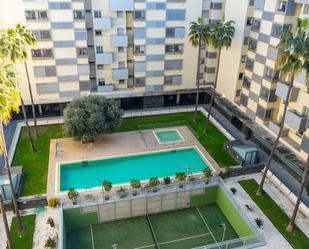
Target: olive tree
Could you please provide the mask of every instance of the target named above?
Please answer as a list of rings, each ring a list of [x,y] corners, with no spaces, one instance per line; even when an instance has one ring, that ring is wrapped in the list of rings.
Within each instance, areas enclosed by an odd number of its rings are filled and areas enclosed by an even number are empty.
[[[102,134],[107,133],[111,133],[119,127],[123,113],[114,101],[106,98],[102,96],[94,96],[90,96],[84,97],[78,99],[74,99],[71,103],[68,104],[64,111],[64,130],[67,136],[73,136],[75,140],[80,141],[84,143],[94,142],[95,138]]]

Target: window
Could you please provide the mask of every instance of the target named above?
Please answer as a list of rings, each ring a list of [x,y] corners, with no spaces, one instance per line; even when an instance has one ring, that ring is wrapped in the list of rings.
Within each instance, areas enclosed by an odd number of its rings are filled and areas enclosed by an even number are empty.
[[[243,73],[239,73],[238,80],[242,80],[243,79],[244,75]]]
[[[243,87],[247,89],[250,89],[251,84],[251,80],[247,77],[244,77],[243,82]]]
[[[134,53],[138,55],[144,54],[145,52],[145,46],[143,45],[136,45],[134,48]]]
[[[166,20],[169,21],[184,21],[185,19],[185,10],[177,9],[167,9],[166,12]]]
[[[32,32],[36,39],[36,40],[40,41],[49,40],[51,39],[51,35],[49,30],[33,30]]]
[[[272,82],[278,80],[279,76],[279,71],[277,71],[267,66],[265,66],[264,73],[264,77],[268,80]]]
[[[249,43],[249,37],[244,37],[244,45],[248,45]]]
[[[45,77],[56,76],[56,67],[54,66],[35,66],[34,68],[33,66],[34,76],[37,77]]]
[[[103,46],[96,46],[96,53],[101,54],[103,53]]]
[[[46,20],[48,19],[47,12],[48,11],[36,11],[30,10],[32,11],[25,11],[25,15],[27,20]]]
[[[117,28],[117,35],[124,35],[125,33],[125,29],[123,28]]]
[[[125,84],[125,80],[121,79],[123,80],[119,80],[118,83],[121,84]]]
[[[247,26],[251,26],[253,21],[253,18],[252,17],[248,17],[247,20],[246,24]]]
[[[280,12],[286,12],[287,5],[287,1],[279,1],[278,8],[276,9]]]
[[[246,61],[246,57],[247,59],[246,55],[242,55],[241,58],[241,63],[245,63]]]
[[[77,56],[80,56],[78,57],[83,56],[87,56],[88,55],[88,51],[87,47],[78,47],[77,50]]]
[[[52,49],[33,49],[31,50],[32,58],[49,58],[53,57]]]
[[[182,76],[180,75],[172,75],[170,76],[165,76],[164,79],[164,83],[165,85],[180,84],[182,83]]]
[[[305,4],[303,10],[304,15],[305,14],[309,14],[309,4]]]
[[[145,11],[143,10],[136,10],[134,13],[134,20],[137,21],[144,21],[145,19]]]
[[[95,36],[101,36],[102,35],[102,31],[100,30],[95,30]]]
[[[303,106],[302,112],[302,116],[305,117],[309,117],[309,107]]]
[[[76,20],[84,19],[85,15],[84,17],[84,11],[80,10],[74,10],[73,13],[73,18]]]
[[[145,86],[145,77],[139,77],[135,78],[135,86],[138,87]]]
[[[269,97],[269,93],[270,93],[269,89],[265,88],[267,87],[262,86],[260,92],[260,97],[267,101]]]
[[[254,38],[249,38],[249,40],[248,49],[252,51],[256,51],[257,47],[257,40],[253,39]]]
[[[235,95],[237,97],[239,97],[241,93],[241,89],[237,89]]]
[[[164,69],[167,70],[178,70],[182,69],[182,60],[166,60],[165,62]]]
[[[145,39],[146,35],[146,29],[144,28],[135,28],[134,31],[134,38],[137,39]]]
[[[124,51],[124,47],[118,47],[118,51],[119,53],[123,53]]]
[[[251,30],[254,31],[258,32],[260,29],[260,20],[254,19],[252,23],[252,25]]]
[[[99,78],[98,81],[98,86],[105,86],[106,83],[104,78]]]
[[[94,18],[101,18],[102,16],[101,15],[101,11],[97,10],[94,10]]]
[[[169,45],[165,45],[165,52],[168,53],[182,53],[183,51],[183,44],[167,44]]]
[[[121,69],[125,68],[125,62],[118,62],[118,68]]]
[[[247,69],[251,71],[252,69],[253,71],[254,64],[254,60],[251,59],[247,57],[246,63],[246,67],[245,65],[246,69]]]
[[[255,2],[255,0],[250,0],[249,2],[249,6],[254,6]]]
[[[240,100],[240,104],[244,106],[247,106],[248,101],[248,97],[246,95],[242,94],[241,93]]]
[[[123,18],[124,14],[124,12],[122,11],[117,11],[117,18]]]
[[[288,30],[291,28],[291,25],[287,24],[283,25],[277,24],[273,24],[272,30],[271,35],[272,33],[272,36],[279,38],[280,38],[281,35],[283,31]]]
[[[170,27],[166,28],[166,37],[169,38],[183,38],[185,34],[185,30],[184,27]]]
[[[98,64],[97,66],[97,70],[104,70],[104,65],[102,64]]]
[[[266,109],[259,105],[257,106],[256,115],[263,120],[267,120],[271,118],[272,113],[272,109]]]

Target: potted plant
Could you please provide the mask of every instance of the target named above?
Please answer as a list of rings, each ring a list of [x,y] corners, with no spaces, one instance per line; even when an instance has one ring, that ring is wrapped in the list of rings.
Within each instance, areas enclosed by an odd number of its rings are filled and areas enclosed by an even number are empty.
[[[179,186],[181,188],[183,188],[184,184],[183,186],[183,182],[186,180],[186,176],[187,177],[185,172],[178,172],[175,174],[175,178],[179,183],[180,181]]]
[[[139,192],[135,191],[141,187],[141,184],[139,180],[135,179],[134,179],[130,181],[130,184],[133,189],[133,196],[136,196],[138,193]]]
[[[50,198],[48,201],[48,207],[57,207],[58,203],[56,198]]]
[[[52,217],[49,217],[47,220],[47,224],[51,225],[50,226],[50,227],[54,227],[55,225],[54,221]]]
[[[230,190],[231,191],[233,195],[235,195],[237,191],[237,189],[233,187],[231,187]]]
[[[128,190],[125,188],[121,187],[121,188],[117,190],[117,193],[121,199],[126,197],[128,194]]]
[[[166,176],[168,177],[164,177],[163,180],[165,185],[169,185],[171,182],[171,181],[170,177]]]
[[[148,187],[149,186],[151,188],[153,188],[153,192],[157,192],[159,190],[155,187],[157,186],[161,183],[160,182],[158,178],[159,177],[153,177],[149,179]]]
[[[112,183],[106,180],[104,180],[102,184],[103,188],[104,188],[105,192],[110,192],[110,191],[112,188]],[[105,198],[105,200],[109,200],[110,196],[108,195],[106,195]]]
[[[77,201],[76,201],[79,196],[79,194],[74,188],[70,188],[68,192],[68,197],[71,201],[72,200],[73,205],[77,203]]]
[[[56,247],[56,238],[54,237],[50,237],[50,236],[46,239],[45,244],[45,249],[55,249]]]
[[[209,182],[210,177],[212,176],[212,170],[211,172],[210,168],[205,168],[203,171],[204,177],[205,175],[205,181],[207,185]]]
[[[258,218],[257,218],[254,220],[256,224],[259,228],[262,228],[264,223],[262,219]]]

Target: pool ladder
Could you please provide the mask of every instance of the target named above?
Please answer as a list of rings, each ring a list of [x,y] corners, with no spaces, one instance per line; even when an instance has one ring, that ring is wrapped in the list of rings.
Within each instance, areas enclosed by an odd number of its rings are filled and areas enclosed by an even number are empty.
[[[192,177],[193,175],[192,171],[190,167],[186,167],[188,168],[185,168],[186,174],[187,176]]]

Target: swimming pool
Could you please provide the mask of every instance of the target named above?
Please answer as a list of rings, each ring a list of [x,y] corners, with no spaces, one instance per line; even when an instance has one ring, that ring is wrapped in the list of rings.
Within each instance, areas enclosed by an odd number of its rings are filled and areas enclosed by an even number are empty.
[[[128,183],[131,179],[146,180],[152,177],[157,177],[174,176],[176,172],[185,172],[189,169],[193,174],[202,172],[205,167],[210,167],[207,163],[197,147],[187,147],[174,150],[167,150],[150,152],[117,157],[108,158],[90,161],[84,161],[69,163],[64,163],[60,165],[60,191],[65,191],[70,188],[81,189],[86,189],[101,186],[103,180],[105,179],[115,184]]]
[[[180,142],[184,141],[184,139],[181,135],[177,129],[170,129],[168,130],[162,130],[154,131],[154,134],[159,143],[169,143]]]

